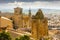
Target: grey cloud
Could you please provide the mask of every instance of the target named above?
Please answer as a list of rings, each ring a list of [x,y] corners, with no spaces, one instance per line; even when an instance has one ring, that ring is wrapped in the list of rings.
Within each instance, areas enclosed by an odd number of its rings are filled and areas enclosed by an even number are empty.
[[[47,2],[56,1],[60,1],[60,0],[0,0],[0,3],[7,3],[16,1],[19,2],[29,2],[40,1],[49,1]]]

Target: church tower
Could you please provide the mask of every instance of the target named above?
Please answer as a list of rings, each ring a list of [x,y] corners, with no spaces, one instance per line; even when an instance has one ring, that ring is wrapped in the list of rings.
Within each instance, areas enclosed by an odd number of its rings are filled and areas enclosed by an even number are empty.
[[[0,17],[1,15],[1,10],[0,12]]]
[[[29,17],[31,17],[31,10],[29,8]]]
[[[29,27],[31,27],[31,9],[29,9]]]
[[[32,37],[36,40],[41,40],[46,36],[48,35],[48,23],[47,25],[48,22],[46,18],[44,16],[40,8],[34,17],[33,15],[32,18],[32,30],[31,28],[32,32]]]
[[[14,8],[14,12],[13,19],[14,27],[19,28],[23,26],[23,18],[22,20],[23,17],[22,12],[22,8],[16,7],[18,8]]]

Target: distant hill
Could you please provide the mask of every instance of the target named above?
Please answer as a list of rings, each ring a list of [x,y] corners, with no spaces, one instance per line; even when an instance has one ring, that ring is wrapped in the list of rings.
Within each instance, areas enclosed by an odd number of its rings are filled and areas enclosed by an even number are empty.
[[[13,13],[10,13],[6,12],[4,13],[0,13],[0,16],[5,16],[3,17],[11,18],[13,15]]]

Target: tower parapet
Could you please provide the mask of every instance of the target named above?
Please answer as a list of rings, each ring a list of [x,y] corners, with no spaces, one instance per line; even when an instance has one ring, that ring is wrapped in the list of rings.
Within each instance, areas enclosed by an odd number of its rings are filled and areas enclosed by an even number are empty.
[[[22,8],[16,7],[18,8],[14,8],[14,14],[22,14]]]
[[[22,12],[22,8],[16,7],[18,8],[14,8],[14,14],[12,18],[14,23],[14,27],[19,28],[23,27],[23,22],[22,18],[23,18]]]

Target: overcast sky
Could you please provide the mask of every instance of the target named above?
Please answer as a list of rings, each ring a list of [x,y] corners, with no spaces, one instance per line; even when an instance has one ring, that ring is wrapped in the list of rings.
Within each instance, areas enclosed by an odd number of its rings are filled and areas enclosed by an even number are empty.
[[[0,0],[0,3],[7,3],[16,1],[19,2],[19,1],[22,2],[30,2],[41,1],[51,1],[49,2],[54,1],[60,1],[58,0]]]
[[[16,1],[19,2],[19,1],[22,2],[29,2],[40,1],[60,1],[58,0],[0,0],[0,3],[7,3]]]
[[[37,10],[37,9],[41,9],[47,13],[51,12],[49,13],[53,12],[60,13],[60,1],[58,0],[0,0],[0,10],[3,11],[12,11],[14,9],[12,8],[18,7],[22,7],[25,11],[25,9],[29,9],[29,8]],[[48,11],[49,8],[51,10]],[[46,8],[47,10],[45,10]]]

